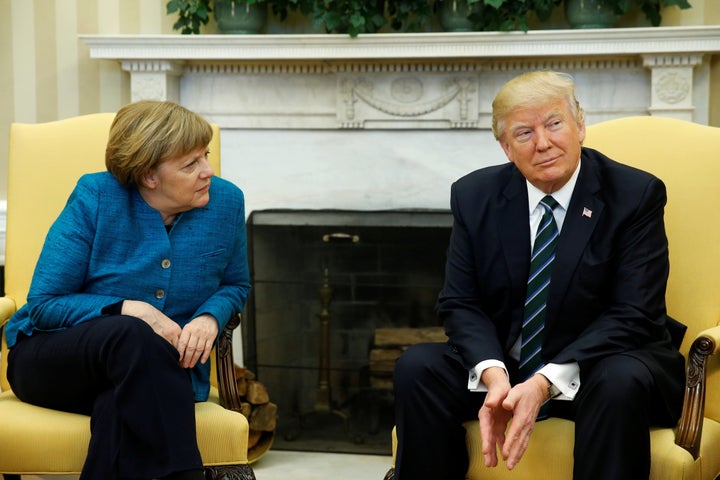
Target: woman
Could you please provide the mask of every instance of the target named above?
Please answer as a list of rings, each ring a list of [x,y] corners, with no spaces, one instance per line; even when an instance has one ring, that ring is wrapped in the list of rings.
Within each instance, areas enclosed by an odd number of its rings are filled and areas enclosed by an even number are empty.
[[[16,395],[25,402],[50,408],[91,415],[91,440],[81,479],[204,479],[202,464],[196,440],[194,402],[208,399],[210,367],[208,361],[215,340],[231,317],[242,310],[250,288],[246,251],[244,201],[242,192],[231,183],[215,177],[206,159],[213,129],[198,115],[170,102],[142,101],[121,108],[111,126],[106,153],[107,171],[82,176],[61,214],[50,229],[35,270],[26,305],[11,318],[5,329],[9,348],[8,378]]]

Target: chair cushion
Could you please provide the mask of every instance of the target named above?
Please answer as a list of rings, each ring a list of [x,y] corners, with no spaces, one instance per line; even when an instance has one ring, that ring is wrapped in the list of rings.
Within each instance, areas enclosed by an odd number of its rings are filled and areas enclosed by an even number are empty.
[[[90,438],[90,417],[43,408],[22,402],[10,391],[0,393],[0,463],[3,467],[3,473],[50,474],[79,474],[84,463]],[[225,409],[219,405],[217,392],[212,388],[209,401],[196,404],[197,437],[204,466],[218,465],[247,464],[248,421],[242,414]],[[35,452],[34,456],[28,456],[28,452]],[[237,433],[245,431],[245,436]]]
[[[466,437],[467,446],[470,453],[470,463],[466,479],[471,480],[486,479],[491,470],[493,480],[500,480],[506,478],[528,480],[551,480],[572,479],[572,469],[573,463],[572,448],[574,437],[574,422],[555,418],[551,418],[536,424],[527,450],[519,463],[512,471],[508,471],[502,463],[492,470],[485,467],[482,452],[482,442],[478,422],[473,420],[464,424],[467,432]]]
[[[559,480],[572,478],[574,430],[574,422],[556,418],[537,423],[528,448],[519,464],[511,472],[501,466],[492,470],[492,480]],[[651,480],[714,480],[714,472],[720,471],[720,456],[715,452],[707,451],[708,446],[717,445],[720,440],[720,423],[706,417],[703,428],[703,438],[699,460],[694,460],[688,452],[674,443],[675,433],[673,429],[665,428],[655,428],[651,430]],[[488,478],[488,469],[484,465],[481,449],[481,438],[477,421],[471,421],[464,424],[467,432],[466,438],[470,459],[467,480],[479,480]]]
[[[0,463],[4,473],[31,473],[76,474],[80,472],[86,456],[90,435],[90,417],[82,415],[57,411],[35,406],[21,402],[11,391],[0,393],[0,446]],[[28,457],[28,452],[36,452],[32,457]]]

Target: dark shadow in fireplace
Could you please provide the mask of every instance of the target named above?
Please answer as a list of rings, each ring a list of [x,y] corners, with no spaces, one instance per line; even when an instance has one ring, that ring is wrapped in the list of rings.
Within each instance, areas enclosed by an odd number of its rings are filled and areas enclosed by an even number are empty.
[[[433,307],[443,282],[445,257],[452,221],[449,211],[423,210],[361,211],[334,210],[264,210],[252,212],[248,219],[248,245],[253,289],[243,326],[245,364],[266,387],[279,413],[273,449],[391,454],[391,430],[394,423],[391,365],[379,365],[370,359],[378,329],[440,327]]]

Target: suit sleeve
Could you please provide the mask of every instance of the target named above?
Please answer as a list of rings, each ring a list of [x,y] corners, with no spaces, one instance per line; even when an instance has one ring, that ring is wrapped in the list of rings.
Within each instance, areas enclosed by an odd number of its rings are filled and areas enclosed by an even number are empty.
[[[221,278],[219,287],[216,292],[205,301],[194,314],[193,318],[205,313],[209,313],[215,317],[219,325],[219,332],[221,333],[231,318],[242,311],[251,290],[247,252],[247,235],[246,230],[243,194],[238,190],[237,212],[234,214],[235,222],[230,260]]]
[[[49,231],[36,266],[27,300],[30,316],[36,330],[49,331],[67,328],[100,316],[103,308],[124,300],[120,297],[82,292],[88,269],[96,226],[98,199],[97,192],[81,179],[58,218]]]
[[[445,278],[445,284],[439,295],[437,307],[438,314],[444,323],[450,346],[459,354],[466,369],[471,370],[480,362],[486,360],[504,360],[503,349],[494,323],[482,306],[483,294],[478,284],[477,260],[475,256],[474,240],[468,230],[463,209],[468,207],[460,199],[457,184],[451,187],[451,207],[453,214],[453,225],[447,255]],[[488,255],[494,254],[488,250]]]

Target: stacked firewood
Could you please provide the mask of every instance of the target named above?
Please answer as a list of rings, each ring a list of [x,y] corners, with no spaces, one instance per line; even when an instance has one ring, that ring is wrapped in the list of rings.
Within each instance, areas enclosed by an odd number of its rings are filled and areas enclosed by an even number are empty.
[[[446,342],[447,338],[442,327],[425,327],[423,328],[379,328],[375,330],[374,345],[370,352],[370,374],[371,386],[374,388],[392,390],[393,386],[393,373],[396,360],[410,345],[423,342]]]
[[[276,428],[277,420],[277,405],[271,402],[266,388],[260,381],[256,380],[255,374],[251,371],[244,367],[235,366],[235,370],[239,395],[241,399],[241,412],[245,415],[248,420],[249,426],[249,436],[248,449],[250,451],[258,445],[261,439],[271,437]]]

